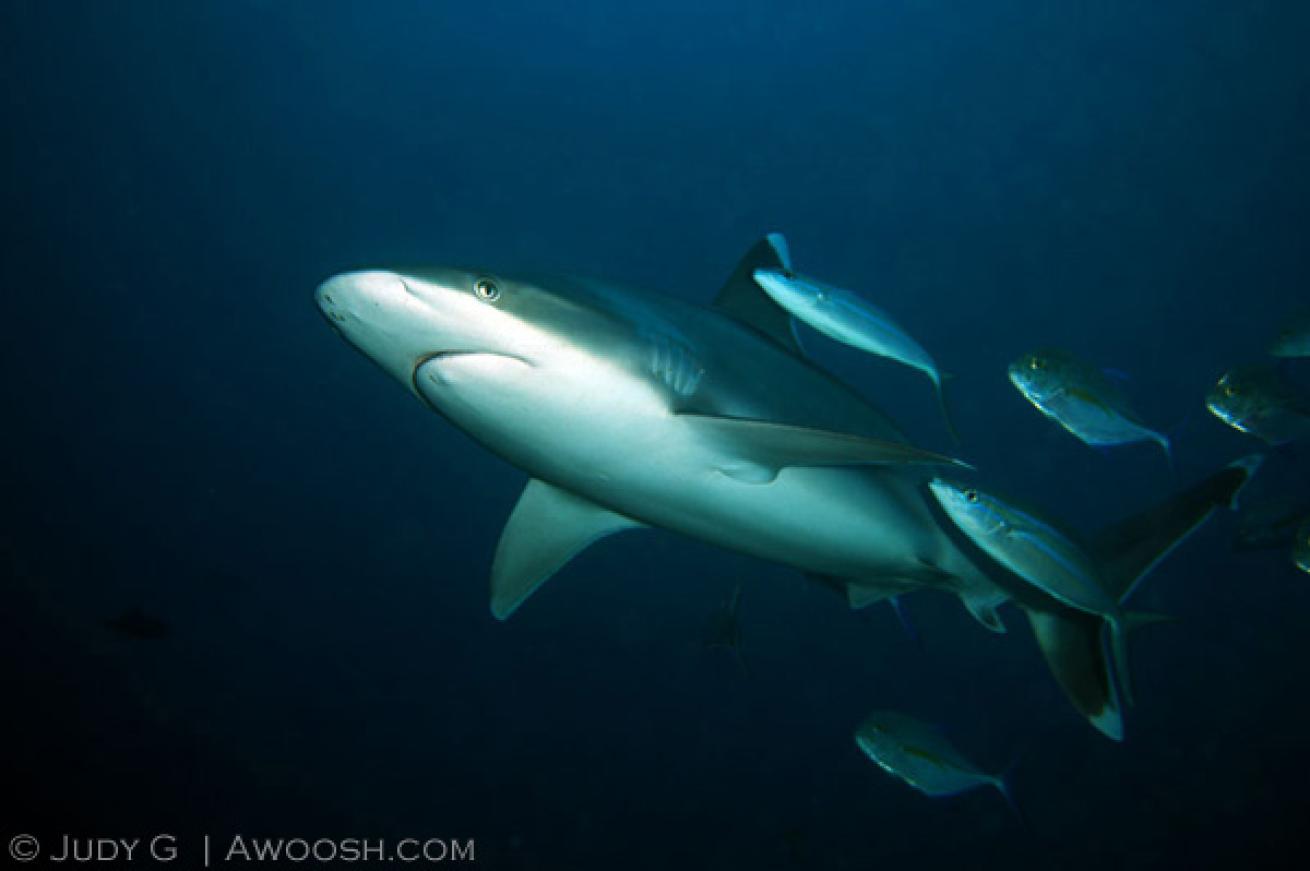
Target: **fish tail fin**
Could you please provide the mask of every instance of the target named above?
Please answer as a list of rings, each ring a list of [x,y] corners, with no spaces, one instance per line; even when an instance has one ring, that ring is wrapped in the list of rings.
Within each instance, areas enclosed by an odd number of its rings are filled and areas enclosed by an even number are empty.
[[[1160,446],[1165,456],[1167,465],[1171,474],[1176,477],[1177,471],[1171,440],[1168,435],[1161,433],[1156,433],[1154,439]]]
[[[1005,801],[1010,810],[1025,829],[1029,828],[1027,818],[1017,801],[1015,797],[1013,785],[1014,773],[1023,756],[1019,755],[1015,757],[1002,773],[993,780],[994,785]]]
[[[1127,644],[1129,635],[1136,629],[1143,626],[1172,621],[1177,619],[1169,615],[1151,612],[1134,612],[1121,612],[1106,622],[1109,634],[1109,647],[1114,676],[1117,680],[1119,689],[1125,703],[1130,706],[1135,705],[1134,693],[1127,655]]]
[[[932,380],[934,385],[937,402],[947,430],[953,444],[957,446],[961,444],[961,440],[948,404],[945,387],[946,382],[955,376],[950,373],[933,373]]]
[[[1241,459],[1212,474],[1198,483],[1147,509],[1102,530],[1095,538],[1091,551],[1100,568],[1100,576],[1108,592],[1119,602],[1125,601],[1135,590],[1145,576],[1194,531],[1217,509],[1231,507],[1242,489],[1260,464],[1259,454]]]
[[[904,603],[899,595],[890,596],[888,601],[906,637],[915,644],[921,644],[921,639],[905,607]]]
[[[1158,431],[1155,435],[1155,444],[1158,444],[1161,451],[1165,452],[1165,464],[1169,466],[1169,474],[1178,477],[1178,466],[1174,459],[1174,445],[1168,436]]]
[[[1107,660],[1101,634],[1103,621],[1096,615],[1052,603],[1049,607],[1025,607],[1035,638],[1053,676],[1075,708],[1100,732],[1115,741],[1123,741],[1123,719],[1119,696],[1110,664]]]

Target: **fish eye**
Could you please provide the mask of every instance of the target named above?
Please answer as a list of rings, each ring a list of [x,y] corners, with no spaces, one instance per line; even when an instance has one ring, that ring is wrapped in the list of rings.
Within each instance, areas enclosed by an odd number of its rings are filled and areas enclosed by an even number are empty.
[[[1044,369],[1046,365],[1045,360],[1039,357],[1034,357],[1030,359],[1029,368],[1034,371],[1039,371]]]
[[[979,495],[977,489],[967,489],[963,494],[966,501],[972,504],[976,504],[979,499]]]
[[[1222,389],[1225,396],[1230,397],[1236,396],[1239,392],[1238,388],[1228,383],[1222,384]]]
[[[488,278],[481,278],[475,284],[474,290],[477,296],[484,301],[492,302],[496,300],[500,297],[500,290],[497,284],[492,280]]]

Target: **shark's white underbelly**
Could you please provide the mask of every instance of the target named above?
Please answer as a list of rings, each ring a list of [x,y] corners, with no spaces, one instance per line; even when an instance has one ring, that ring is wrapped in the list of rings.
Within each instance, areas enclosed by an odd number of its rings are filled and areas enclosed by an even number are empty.
[[[545,372],[505,358],[471,355],[443,361],[423,388],[450,418],[522,470],[634,519],[811,573],[850,579],[897,577],[922,569],[922,561],[940,562],[949,544],[928,511],[914,473],[899,469],[784,467],[771,482],[751,481],[733,473],[739,461],[729,446],[707,442],[685,418],[669,410],[665,396],[619,371],[604,372],[590,360],[586,380],[570,376],[583,367]]]

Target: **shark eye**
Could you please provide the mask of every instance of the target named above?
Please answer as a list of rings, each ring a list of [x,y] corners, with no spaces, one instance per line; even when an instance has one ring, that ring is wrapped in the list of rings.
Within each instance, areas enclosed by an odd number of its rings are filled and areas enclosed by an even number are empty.
[[[481,278],[476,283],[474,288],[477,296],[484,301],[492,302],[498,299],[500,295],[500,290],[497,284],[492,280],[488,278]]]
[[[963,494],[967,502],[974,504],[978,503],[979,497],[978,491],[974,489],[967,489]]]

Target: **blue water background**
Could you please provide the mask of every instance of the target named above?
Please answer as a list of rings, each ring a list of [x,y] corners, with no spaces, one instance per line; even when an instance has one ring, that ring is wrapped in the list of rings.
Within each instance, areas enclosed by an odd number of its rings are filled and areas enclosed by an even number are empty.
[[[1137,604],[1180,617],[1133,640],[1138,705],[1118,746],[1079,719],[1050,678],[1017,610],[1003,638],[983,631],[952,599],[924,593],[906,602],[923,641],[908,640],[887,608],[859,614],[792,572],[655,531],[612,538],[584,553],[504,625],[487,612],[491,549],[525,479],[430,413],[332,334],[311,303],[316,282],[344,268],[427,261],[578,271],[707,302],[742,252],[766,230],[786,231],[800,269],[867,294],[900,318],[948,370],[966,456],[998,484],[1089,531],[1258,446],[1207,416],[1200,398],[1226,366],[1263,357],[1268,338],[1310,287],[1310,6],[1298,3],[873,2],[869,3],[12,2],[0,8],[0,179],[4,192],[4,552],[5,772],[13,829],[89,834],[198,833],[477,837],[479,864],[499,868],[1197,867],[1301,845],[1308,744],[1307,586],[1282,553],[1232,554],[1233,519],[1221,516],[1151,578]],[[1039,345],[1059,345],[1134,376],[1127,388],[1147,420],[1176,435],[1178,479],[1150,444],[1100,454],[1052,428],[1004,380],[1008,360]],[[933,802],[882,774],[856,751],[850,732],[873,707],[905,709],[940,724],[987,769],[1021,759],[1013,780],[1027,829],[989,792]],[[870,394],[924,446],[949,447],[926,378],[808,336],[817,358]],[[699,642],[703,623],[740,580],[746,672]],[[102,621],[133,607],[166,619],[172,635],[155,643],[118,637]]]

